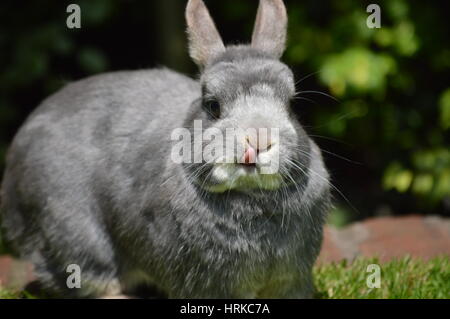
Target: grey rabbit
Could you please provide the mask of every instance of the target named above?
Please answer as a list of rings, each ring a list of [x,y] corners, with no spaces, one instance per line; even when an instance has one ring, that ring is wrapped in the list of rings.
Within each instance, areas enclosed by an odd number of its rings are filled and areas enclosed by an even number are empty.
[[[313,298],[314,292],[312,269],[321,247],[323,228],[330,204],[330,183],[319,148],[304,131],[290,104],[295,94],[295,81],[291,70],[279,60],[285,48],[287,28],[287,12],[282,0],[260,0],[251,44],[225,46],[205,5],[201,0],[189,0],[186,11],[190,55],[201,71],[198,81],[164,68],[110,73],[94,76],[69,84],[45,100],[28,118],[15,137],[9,151],[2,185],[1,216],[3,233],[13,253],[34,263],[37,276],[46,290],[58,296],[98,298],[133,293],[140,287],[152,287],[167,298]],[[183,127],[195,136],[212,127],[224,133],[226,128],[263,128],[279,130],[279,137],[268,139],[258,135],[236,138],[243,153],[237,155],[238,146],[231,151],[233,162],[224,164],[219,162],[180,163],[172,159],[174,143],[173,131]],[[82,286],[74,288],[67,285],[69,264],[79,265]],[[261,158],[278,161],[278,171],[265,175],[261,173]],[[202,121],[202,129],[195,129],[194,121]]]

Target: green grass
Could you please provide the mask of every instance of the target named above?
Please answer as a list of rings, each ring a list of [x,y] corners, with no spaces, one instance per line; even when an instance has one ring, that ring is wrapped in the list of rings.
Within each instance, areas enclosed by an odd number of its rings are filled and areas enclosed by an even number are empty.
[[[412,259],[408,257],[384,263],[379,263],[376,258],[368,259],[356,259],[353,263],[349,264],[344,261],[338,263],[328,264],[317,266],[314,270],[314,275],[319,298],[348,299],[362,298],[365,299],[406,299],[410,298],[419,299],[428,298],[432,299],[445,298],[450,298],[450,261],[448,256],[442,256],[426,262],[419,259]],[[371,264],[379,264],[381,272],[380,288],[368,288],[366,283],[367,277],[373,274],[373,270],[367,273],[367,267]]]
[[[39,297],[33,295],[26,291],[10,291],[3,289],[0,286],[0,299],[38,299]]]
[[[21,297],[22,296],[18,293],[16,293],[2,289],[0,286],[0,299],[16,299]]]
[[[369,299],[390,299],[427,298],[431,299],[444,298],[450,298],[450,260],[448,256],[443,256],[426,262],[419,259],[404,258],[385,263],[379,263],[376,258],[358,258],[351,264],[344,261],[337,263],[327,264],[316,266],[314,270],[314,275],[318,292],[317,298],[350,299],[360,298]],[[381,273],[380,288],[368,288],[366,283],[367,277],[374,273],[366,271],[369,264],[380,264]],[[0,299],[9,298],[33,298],[35,297],[23,291],[17,293],[0,289]]]

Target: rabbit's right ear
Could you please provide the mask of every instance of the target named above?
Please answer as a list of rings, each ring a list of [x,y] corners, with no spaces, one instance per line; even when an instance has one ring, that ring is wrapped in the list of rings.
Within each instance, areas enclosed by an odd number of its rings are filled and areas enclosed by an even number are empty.
[[[282,0],[260,0],[256,20],[252,37],[252,47],[263,51],[271,55],[276,58],[280,58],[285,50],[287,27],[288,20],[287,15],[286,8]]]
[[[202,68],[207,64],[210,59],[225,51],[225,47],[213,21],[205,5],[202,0],[189,0],[186,9],[187,32],[189,39],[189,52],[191,57],[198,66]]]

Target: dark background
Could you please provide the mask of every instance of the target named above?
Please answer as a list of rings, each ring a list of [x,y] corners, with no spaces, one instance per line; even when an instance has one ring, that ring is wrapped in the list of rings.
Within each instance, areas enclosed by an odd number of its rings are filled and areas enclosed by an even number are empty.
[[[298,105],[303,124],[324,151],[325,161],[331,172],[333,184],[340,191],[335,191],[336,206],[329,221],[339,226],[355,220],[377,215],[424,214],[450,215],[450,158],[449,139],[450,117],[450,32],[448,1],[415,1],[397,0],[377,1],[381,8],[381,29],[368,29],[366,7],[371,1],[345,0],[286,0],[290,20],[288,49],[282,59],[292,67],[297,78],[299,91],[314,91],[301,93]],[[116,70],[148,68],[163,65],[196,77],[196,67],[187,57],[184,15],[185,0],[148,1],[126,0],[86,0],[70,1],[29,0],[25,1],[1,1],[0,6],[0,174],[4,168],[4,159],[7,148],[16,131],[27,116],[44,98],[69,82],[97,73]],[[205,0],[226,43],[245,43],[250,39],[257,6],[257,0]],[[66,23],[68,3],[77,3],[81,8],[81,29],[67,29]],[[334,96],[336,100],[316,92],[321,92]]]

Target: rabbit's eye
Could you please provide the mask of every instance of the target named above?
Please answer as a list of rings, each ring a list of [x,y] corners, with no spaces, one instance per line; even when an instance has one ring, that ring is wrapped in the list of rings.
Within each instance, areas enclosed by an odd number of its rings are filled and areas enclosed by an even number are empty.
[[[218,119],[220,116],[220,110],[221,112],[220,103],[216,100],[213,99],[205,101],[204,106],[209,115],[215,119]]]

